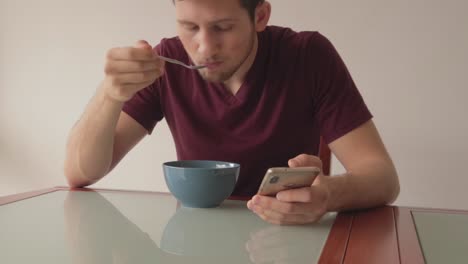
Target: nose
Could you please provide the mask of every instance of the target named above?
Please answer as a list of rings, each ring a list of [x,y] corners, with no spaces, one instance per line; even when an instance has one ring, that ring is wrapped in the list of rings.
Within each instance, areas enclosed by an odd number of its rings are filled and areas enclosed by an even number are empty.
[[[219,41],[216,35],[211,32],[208,30],[203,30],[199,32],[198,39],[198,53],[203,56],[202,57],[206,58],[210,58],[212,57],[218,52],[219,48]]]

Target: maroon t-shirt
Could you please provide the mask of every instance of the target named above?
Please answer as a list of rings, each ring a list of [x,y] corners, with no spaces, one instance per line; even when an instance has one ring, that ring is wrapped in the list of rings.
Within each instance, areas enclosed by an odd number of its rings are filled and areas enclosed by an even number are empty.
[[[152,85],[142,90],[124,105],[123,110],[137,121],[151,133],[157,122],[165,118],[174,138],[178,159],[183,160],[217,160],[235,162],[241,164],[240,175],[233,195],[251,195],[255,194],[268,167],[288,166],[288,160],[302,153],[317,155],[321,135],[328,144],[372,118],[344,63],[330,41],[318,32],[295,32],[287,28],[271,26],[259,34],[259,47],[254,63],[246,75],[246,79],[236,95],[229,92],[222,84],[207,82],[195,71],[167,63],[164,76],[159,79]],[[178,38],[162,39],[156,48],[160,55],[170,57],[188,63],[192,63]]]

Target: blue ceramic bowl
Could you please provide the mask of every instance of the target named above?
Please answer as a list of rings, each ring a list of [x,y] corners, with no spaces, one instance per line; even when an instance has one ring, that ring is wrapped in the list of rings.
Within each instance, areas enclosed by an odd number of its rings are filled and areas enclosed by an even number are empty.
[[[187,160],[185,161],[177,161],[167,162],[163,164],[164,177],[169,190],[182,205],[186,207],[203,208],[207,208],[219,206],[223,201],[231,195],[236,184],[240,169],[240,164],[220,161],[194,160]]]

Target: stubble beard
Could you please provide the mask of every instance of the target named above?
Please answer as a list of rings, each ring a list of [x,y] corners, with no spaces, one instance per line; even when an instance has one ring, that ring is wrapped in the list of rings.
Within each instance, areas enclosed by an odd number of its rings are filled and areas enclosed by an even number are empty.
[[[246,61],[250,55],[254,47],[255,34],[254,30],[251,35],[249,47],[246,53],[241,61],[237,64],[229,69],[223,71],[218,73],[219,74],[211,75],[209,74],[206,69],[200,69],[199,72],[203,79],[210,82],[219,83],[225,82],[230,79],[232,78],[232,77]]]

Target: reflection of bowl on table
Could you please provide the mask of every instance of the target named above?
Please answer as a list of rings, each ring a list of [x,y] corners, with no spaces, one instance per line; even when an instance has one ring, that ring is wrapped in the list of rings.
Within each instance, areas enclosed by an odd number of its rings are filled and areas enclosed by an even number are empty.
[[[217,208],[207,209],[180,207],[167,224],[162,235],[160,246],[162,250],[172,254],[187,256],[244,256],[248,259],[247,253],[245,251],[245,244],[249,238],[249,234],[255,229],[266,225],[262,220],[246,209],[245,202],[234,201],[228,200]]]
[[[240,165],[235,163],[225,162],[219,161],[194,160],[190,161],[179,161],[167,162],[163,164],[164,177],[169,190],[182,205],[188,207],[204,208],[215,207],[222,203],[225,199],[229,197],[232,193],[236,184],[240,169]]]

